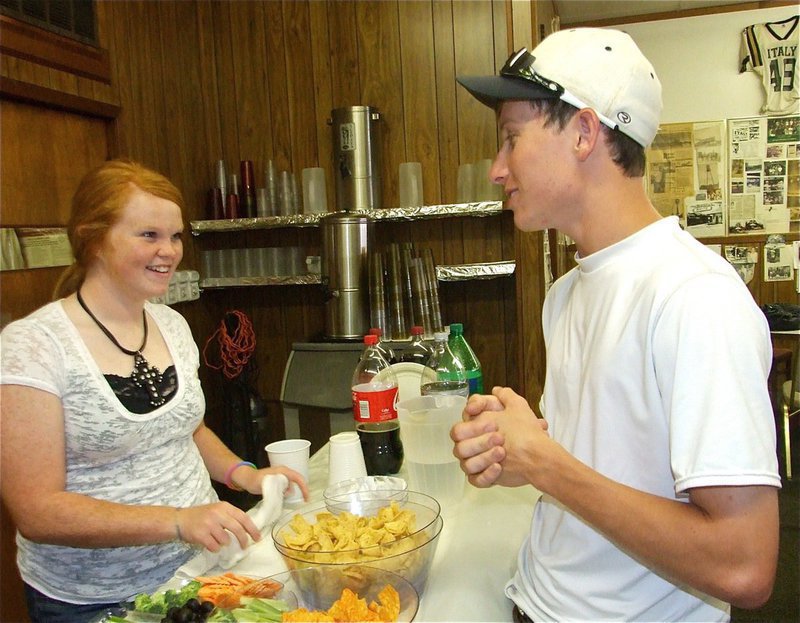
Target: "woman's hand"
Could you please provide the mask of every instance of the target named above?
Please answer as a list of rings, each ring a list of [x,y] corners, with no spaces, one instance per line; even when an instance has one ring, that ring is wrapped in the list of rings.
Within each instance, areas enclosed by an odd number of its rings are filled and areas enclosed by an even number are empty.
[[[309,492],[307,483],[301,474],[295,470],[284,466],[279,466],[254,470],[246,465],[234,471],[232,475],[232,480],[236,485],[254,495],[262,495],[262,481],[265,476],[271,474],[282,474],[286,476],[290,484],[293,483],[297,484],[303,495],[304,500],[308,501]],[[288,493],[289,487],[286,488]]]
[[[212,504],[176,509],[175,520],[176,537],[184,542],[204,547],[212,552],[218,552],[221,548],[229,543],[232,535],[236,538],[243,549],[247,547],[249,543],[248,535],[255,541],[260,541],[261,533],[248,515],[240,509],[226,502],[218,502]]]

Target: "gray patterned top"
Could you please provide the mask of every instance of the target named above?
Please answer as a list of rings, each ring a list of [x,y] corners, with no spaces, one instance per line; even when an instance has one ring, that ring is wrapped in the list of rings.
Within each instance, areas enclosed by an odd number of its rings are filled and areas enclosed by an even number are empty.
[[[169,307],[147,303],[146,310],[163,335],[177,369],[178,390],[166,404],[146,414],[130,413],[118,400],[58,300],[7,326],[0,335],[1,352],[0,383],[33,387],[60,397],[64,409],[66,456],[66,490],[124,504],[188,507],[218,500],[192,434],[203,418],[205,402],[198,376],[199,354],[185,319]],[[50,597],[73,603],[98,603],[125,599],[139,592],[151,592],[173,575],[174,571],[196,553],[191,547],[178,541],[154,545],[89,549],[34,543],[17,534],[18,564],[23,580]]]

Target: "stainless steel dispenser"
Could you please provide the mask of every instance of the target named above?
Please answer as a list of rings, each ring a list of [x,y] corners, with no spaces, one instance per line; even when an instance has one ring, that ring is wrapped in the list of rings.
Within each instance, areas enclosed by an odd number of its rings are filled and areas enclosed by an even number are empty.
[[[332,125],[334,157],[333,165],[336,193],[336,205],[338,211],[349,211],[365,209],[374,209],[382,207],[379,147],[379,123],[381,117],[377,109],[367,106],[353,106],[331,110],[332,118],[328,121]]]
[[[372,226],[371,218],[364,216],[338,212],[320,217],[320,223],[322,234],[322,283],[326,290],[325,315],[325,337],[329,339],[340,339],[349,340],[360,339],[368,332],[368,314],[369,306],[368,273],[369,249]]]

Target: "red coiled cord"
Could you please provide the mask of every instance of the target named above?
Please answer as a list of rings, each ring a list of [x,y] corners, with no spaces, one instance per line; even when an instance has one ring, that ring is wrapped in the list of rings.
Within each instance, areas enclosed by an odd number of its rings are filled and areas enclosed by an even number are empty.
[[[209,368],[216,370],[221,370],[225,377],[231,380],[239,376],[255,350],[256,342],[253,326],[247,315],[240,311],[234,310],[227,313],[216,330],[207,340],[203,350],[204,361]],[[218,343],[221,363],[216,365],[209,362],[207,352],[209,345],[215,338]],[[237,321],[233,330],[233,335],[229,334],[227,320],[228,316],[234,316]]]

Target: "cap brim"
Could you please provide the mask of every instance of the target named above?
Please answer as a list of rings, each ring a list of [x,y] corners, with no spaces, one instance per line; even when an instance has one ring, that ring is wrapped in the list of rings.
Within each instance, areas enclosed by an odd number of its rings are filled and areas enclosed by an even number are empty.
[[[457,80],[472,95],[479,101],[488,107],[495,108],[500,101],[516,100],[557,99],[559,94],[526,80],[501,76],[457,76]]]

